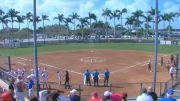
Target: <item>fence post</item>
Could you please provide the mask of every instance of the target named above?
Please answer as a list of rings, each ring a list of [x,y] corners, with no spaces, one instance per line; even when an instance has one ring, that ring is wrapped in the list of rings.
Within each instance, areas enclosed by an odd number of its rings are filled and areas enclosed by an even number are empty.
[[[8,58],[8,62],[9,68],[9,72],[11,72],[11,59],[9,55]]]
[[[160,82],[160,97],[161,95],[162,91],[161,93],[162,87],[162,82]]]
[[[141,91],[143,87],[143,83],[140,83],[140,93],[141,95]]]
[[[81,96],[81,85],[79,83],[79,96]]]
[[[178,81],[178,74],[179,66],[178,68],[179,64],[179,54],[176,54],[176,65],[175,63],[176,67],[176,78]]]
[[[109,90],[111,93],[112,89],[112,84],[110,84],[109,88],[110,86]]]

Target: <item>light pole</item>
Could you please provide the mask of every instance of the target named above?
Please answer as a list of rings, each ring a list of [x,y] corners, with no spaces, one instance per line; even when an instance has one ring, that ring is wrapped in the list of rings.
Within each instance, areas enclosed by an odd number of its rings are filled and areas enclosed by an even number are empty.
[[[36,75],[36,84],[37,92],[37,96],[39,96],[39,80],[38,76],[39,78],[38,73],[38,67],[37,54],[37,42],[36,29],[36,0],[34,0],[34,4],[33,2],[34,6],[33,4],[34,8],[33,21],[33,28],[34,26],[33,31],[34,45],[34,68]]]
[[[153,87],[154,93],[156,90],[156,79],[157,65],[158,51],[158,0],[156,0],[156,4],[155,15],[155,36],[154,45],[155,43],[154,48],[154,59],[155,57],[154,62],[154,76]]]

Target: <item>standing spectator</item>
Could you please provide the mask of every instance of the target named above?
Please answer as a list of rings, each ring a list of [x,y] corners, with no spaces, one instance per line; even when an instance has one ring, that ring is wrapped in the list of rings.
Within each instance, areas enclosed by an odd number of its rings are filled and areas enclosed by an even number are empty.
[[[71,93],[70,97],[70,101],[80,101],[80,97],[81,96],[77,95],[77,91],[78,90],[74,89],[70,91],[70,95]]]
[[[24,101],[25,96],[24,95],[25,86],[23,82],[22,83],[22,78],[23,77],[19,76],[17,77],[17,81],[15,85],[16,87],[16,97],[17,101]]]
[[[95,87],[95,83],[98,87],[98,85],[99,73],[96,69],[93,73],[94,85]]]
[[[11,78],[8,80],[10,81],[9,85],[8,89],[9,88],[10,91],[11,89],[14,93],[14,80],[15,79]]]
[[[159,101],[176,101],[178,100],[174,99],[172,95],[173,95],[173,90],[172,89],[168,89],[166,93],[166,98],[163,98]]]
[[[137,97],[136,101],[153,101],[153,98],[151,96],[147,94],[147,92],[146,88],[142,88],[141,95]]]
[[[147,92],[153,99],[153,101],[157,101],[158,99],[158,98],[156,93],[152,91],[152,87],[150,86],[149,85]]]
[[[104,72],[104,86],[108,86],[110,73],[108,69],[106,67],[106,70]]]
[[[60,71],[57,71],[57,78],[59,82],[59,87],[61,84],[61,75]]]
[[[34,95],[34,82],[31,77],[27,77],[28,81],[28,94],[29,98],[33,97]]]
[[[91,86],[90,75],[91,77],[91,75],[88,69],[87,69],[84,74],[85,75],[86,85],[89,86],[87,85]]]
[[[10,83],[8,88],[10,89],[8,90],[12,92],[10,93],[12,97],[12,101],[16,101],[14,97],[14,80],[15,79],[11,78],[9,79]]]
[[[98,98],[98,93],[97,92],[93,92],[91,95],[91,98],[87,101],[101,101],[99,97]]]
[[[64,82],[65,88],[66,90],[67,88],[70,89],[69,77],[69,73],[66,69],[65,74],[65,79],[64,77],[65,81],[65,84]]]
[[[175,72],[175,66],[173,65],[172,64],[169,70],[169,72],[170,74],[172,80],[174,76],[173,75]]]

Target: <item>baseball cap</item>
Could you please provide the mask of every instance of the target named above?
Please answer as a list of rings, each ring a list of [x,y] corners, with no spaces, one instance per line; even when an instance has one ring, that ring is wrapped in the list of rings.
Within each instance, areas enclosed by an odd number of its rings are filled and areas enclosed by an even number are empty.
[[[173,95],[174,91],[173,93],[173,89],[167,89],[166,93],[170,95]]]
[[[77,90],[75,89],[73,89],[69,92],[72,94],[76,94],[77,92]]]
[[[104,94],[104,96],[110,96],[112,93],[108,91],[105,91]]]

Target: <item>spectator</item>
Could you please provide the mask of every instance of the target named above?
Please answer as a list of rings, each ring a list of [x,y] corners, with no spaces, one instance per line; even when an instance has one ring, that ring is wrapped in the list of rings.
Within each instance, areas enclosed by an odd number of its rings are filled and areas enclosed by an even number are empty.
[[[34,82],[31,77],[27,77],[28,81],[28,95],[30,98],[34,96]]]
[[[122,100],[120,101],[127,101],[127,96],[128,96],[126,92],[123,92],[122,96]]]
[[[45,90],[41,90],[39,93],[39,101],[47,101],[47,97],[50,92],[51,91]]]
[[[150,86],[149,85],[147,92],[153,99],[153,101],[157,101],[158,99],[158,98],[156,93],[152,91],[152,87]]]
[[[87,101],[101,101],[99,97],[98,98],[98,93],[97,92],[93,92],[91,95],[91,98]]]
[[[109,79],[110,73],[108,69],[106,67],[106,70],[104,72],[104,86],[108,86]]]
[[[98,87],[99,74],[99,73],[96,69],[93,73],[94,85],[95,87],[95,83]]]
[[[29,100],[32,101],[38,101],[40,100],[36,97],[33,97]]]
[[[146,88],[142,88],[141,93],[141,95],[137,97],[136,101],[153,101],[153,100],[151,96],[147,94],[147,92]]]
[[[168,89],[166,93],[166,98],[163,98],[159,101],[178,101],[172,97],[173,93],[173,90],[172,89]]]
[[[63,95],[59,94],[62,92],[60,91],[54,91],[50,93],[49,93],[46,99],[48,100],[42,100],[45,101],[66,101],[66,99]]]
[[[8,90],[12,90],[14,93],[14,80],[15,79],[11,78],[9,79],[10,83],[8,88],[10,89]]]
[[[103,101],[110,101],[110,96],[112,93],[108,91],[106,91],[104,92],[104,96],[102,100]]]
[[[24,95],[25,86],[23,82],[22,83],[22,78],[23,77],[19,76],[17,77],[17,81],[15,85],[16,85],[16,97],[17,101],[24,101],[25,96]]]
[[[77,91],[78,90],[74,89],[70,91],[70,95],[71,93],[70,97],[70,101],[80,101],[80,97],[81,96],[77,95]]]
[[[12,90],[10,90],[5,92],[1,95],[1,97],[2,101],[16,101],[14,100],[13,99],[12,93],[13,94]]]

